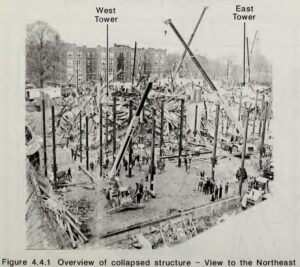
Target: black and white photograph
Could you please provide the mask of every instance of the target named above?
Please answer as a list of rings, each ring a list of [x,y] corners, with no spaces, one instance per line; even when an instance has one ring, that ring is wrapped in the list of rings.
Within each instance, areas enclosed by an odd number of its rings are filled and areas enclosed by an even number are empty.
[[[183,11],[181,1],[167,2],[161,8],[146,1],[135,2],[134,8],[118,0],[114,5],[94,6],[93,28],[88,24],[77,27],[48,19],[32,21],[26,25],[25,106],[26,178],[27,194],[26,207],[27,249],[88,249],[92,248],[127,249],[152,249],[175,246],[203,233],[269,198],[273,194],[274,168],[272,157],[273,146],[272,65],[267,53],[268,29],[255,21],[256,5],[205,5],[200,2],[193,2]],[[146,8],[154,16],[141,16]]]
[[[1,162],[0,209],[0,265],[5,267],[30,266],[66,266],[139,267],[143,266],[204,267],[249,267],[299,266],[299,184],[300,166],[298,162],[299,138],[300,31],[298,17],[300,5],[297,1],[257,0],[150,0],[10,0],[0,0],[0,70]]]

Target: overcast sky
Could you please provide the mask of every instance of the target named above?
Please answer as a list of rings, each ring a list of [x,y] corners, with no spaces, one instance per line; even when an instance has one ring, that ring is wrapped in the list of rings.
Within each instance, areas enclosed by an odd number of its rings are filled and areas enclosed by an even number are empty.
[[[184,39],[188,40],[202,11],[204,6],[209,6],[198,29],[191,47],[193,51],[205,56],[225,60],[230,57],[233,61],[241,62],[243,49],[243,21],[233,21],[233,14],[237,1],[231,1],[169,0],[112,0],[108,1],[80,0],[55,0],[49,1],[29,0],[30,5],[25,5],[23,14],[26,22],[33,22],[37,20],[44,20],[58,31],[64,41],[92,47],[99,45],[106,46],[106,23],[96,23],[95,18],[96,14],[96,6],[101,6],[109,8],[116,8],[116,14],[111,16],[118,16],[118,23],[110,23],[110,35],[109,42],[111,46],[115,43],[133,45],[136,40],[139,47],[150,47],[166,49],[170,52],[183,52],[183,47],[171,29],[162,22],[170,17]],[[247,22],[247,32],[250,48],[256,31],[258,30],[258,41],[254,49],[260,49],[270,60],[272,56],[271,49],[274,44],[274,32],[276,32],[276,25],[279,25],[278,18],[279,11],[275,12],[276,5],[269,6],[270,1],[256,1],[254,7],[255,21]],[[254,3],[254,1],[243,1],[240,3]]]

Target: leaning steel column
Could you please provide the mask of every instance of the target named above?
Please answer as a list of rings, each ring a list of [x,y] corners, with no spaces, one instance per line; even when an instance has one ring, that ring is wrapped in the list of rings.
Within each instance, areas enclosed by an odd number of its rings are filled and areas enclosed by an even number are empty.
[[[86,123],[86,169],[89,170],[89,149],[88,134],[88,116],[85,117]]]
[[[47,152],[46,135],[46,127],[45,104],[45,99],[43,99],[42,102],[42,112],[43,128],[43,142],[44,158],[44,174],[46,178],[47,176]]]
[[[212,167],[212,179],[214,182],[215,174],[215,167],[217,159],[216,157],[217,145],[218,128],[219,122],[219,115],[220,103],[216,104],[216,111],[215,124],[214,139],[213,154],[211,159]]]
[[[182,147],[183,130],[184,111],[184,99],[181,99],[181,109],[180,122],[180,126],[179,141],[179,145],[178,162],[178,167],[181,167],[181,163]]]
[[[155,131],[156,123],[155,118],[156,112],[155,114],[155,109],[153,109],[152,128],[152,139],[151,156],[151,165],[150,182],[150,190],[153,191],[154,189],[154,178],[155,160]]]
[[[55,129],[55,113],[54,106],[51,106],[52,120],[52,139],[53,157],[53,170],[54,184],[54,188],[58,187],[57,186],[57,172],[56,155],[56,146]]]

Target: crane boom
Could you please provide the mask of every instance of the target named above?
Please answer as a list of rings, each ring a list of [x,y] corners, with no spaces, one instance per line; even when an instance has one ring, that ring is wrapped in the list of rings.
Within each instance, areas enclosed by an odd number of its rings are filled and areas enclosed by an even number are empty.
[[[109,179],[113,179],[120,166],[121,162],[129,143],[137,127],[139,120],[140,115],[146,100],[150,91],[152,87],[152,81],[149,81],[146,87],[145,91],[138,108],[130,123],[128,127],[123,141],[120,149],[117,155],[111,170],[109,174]]]
[[[180,34],[175,27],[171,20],[172,19],[169,19],[164,22],[168,25],[169,25],[184,47],[189,54],[192,60],[201,73],[204,78],[209,85],[213,92],[214,93],[215,93],[226,112],[229,118],[234,122],[236,129],[238,133],[241,133],[243,128],[241,124],[238,120],[234,115],[230,108],[224,99],[222,98],[214,84],[209,77],[189,47],[185,42]]]
[[[188,42],[188,46],[190,46],[194,37],[195,34],[199,26],[206,11],[208,7],[206,5],[203,9],[203,10],[198,20],[194,30],[192,33]],[[187,50],[185,49],[179,62],[174,73],[174,79],[176,79],[176,77],[182,64],[187,52]]]

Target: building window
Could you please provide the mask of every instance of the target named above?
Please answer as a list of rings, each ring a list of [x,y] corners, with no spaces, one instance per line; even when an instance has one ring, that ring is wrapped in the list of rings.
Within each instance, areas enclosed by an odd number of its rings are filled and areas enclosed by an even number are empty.
[[[80,52],[78,52],[77,55],[77,57],[81,58],[82,57],[82,53]]]
[[[69,57],[73,57],[73,52],[69,51],[67,53],[68,58]]]

